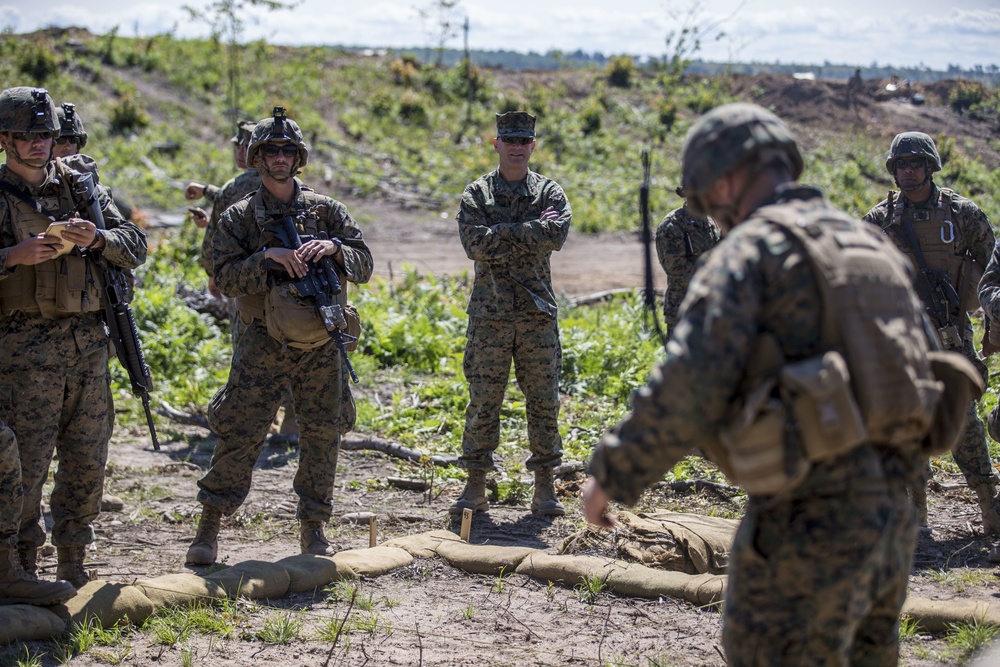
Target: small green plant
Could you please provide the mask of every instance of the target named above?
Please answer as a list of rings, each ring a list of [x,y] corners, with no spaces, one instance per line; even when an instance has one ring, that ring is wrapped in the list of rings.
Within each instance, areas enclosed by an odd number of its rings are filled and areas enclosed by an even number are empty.
[[[194,662],[194,656],[196,655],[196,651],[193,647],[185,646],[180,649],[181,661],[181,667],[192,667]]]
[[[384,624],[379,613],[373,611],[365,614],[353,614],[348,623],[348,627],[353,631],[361,632],[370,635],[374,635],[378,631],[381,626],[386,633],[390,632],[388,624]]]
[[[23,646],[23,657],[20,653],[16,659],[15,667],[42,667],[42,660],[40,654],[32,653],[27,646]]]
[[[598,598],[603,591],[606,585],[606,579],[596,575],[582,577],[580,582],[574,588],[579,601],[586,604],[593,604]]]
[[[509,580],[512,575],[505,572],[505,568],[502,567],[493,583],[491,590],[495,593],[503,593],[506,589],[509,583]]]
[[[959,651],[965,656],[970,655],[977,650],[1000,636],[1000,627],[984,623],[979,619],[972,620],[974,621],[947,625],[945,640],[948,644]]]
[[[900,619],[899,630],[899,639],[902,641],[915,638],[921,634],[922,627],[920,625],[918,620],[912,617],[903,615]]]
[[[255,635],[256,639],[272,644],[286,644],[299,637],[302,627],[302,620],[291,612],[271,612],[265,619],[262,628]]]
[[[465,620],[471,620],[474,616],[477,610],[471,603],[466,605],[462,612],[462,618]]]

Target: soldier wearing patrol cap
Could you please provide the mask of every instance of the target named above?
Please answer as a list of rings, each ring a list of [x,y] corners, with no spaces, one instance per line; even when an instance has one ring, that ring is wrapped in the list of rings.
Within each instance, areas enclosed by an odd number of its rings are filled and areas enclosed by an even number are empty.
[[[470,315],[463,368],[470,387],[459,465],[468,471],[468,481],[460,497],[450,508],[451,514],[461,514],[464,510],[485,511],[490,507],[486,497],[486,474],[494,468],[493,452],[499,447],[501,410],[512,361],[516,378],[525,399],[530,456],[525,465],[536,477],[531,511],[542,516],[560,516],[566,512],[555,495],[553,468],[561,462],[561,439],[558,426],[561,357],[556,302],[551,283],[550,255],[564,246],[573,213],[564,192],[556,182],[529,169],[529,160],[535,147],[535,116],[519,110],[496,115],[497,134],[492,144],[499,158],[499,167],[465,187],[457,217],[460,238],[468,257],[475,262],[475,279],[466,312]]]
[[[740,103],[721,106],[702,116],[688,132],[682,160],[683,186],[693,212],[716,220],[726,236],[697,269],[661,365],[654,369],[650,383],[632,396],[632,413],[600,439],[582,495],[587,520],[608,527],[608,500],[632,503],[688,452],[702,448],[750,497],[731,552],[722,636],[729,665],[796,665],[896,664],[899,617],[915,546],[916,520],[906,492],[920,473],[939,398],[925,386],[937,376],[929,360],[931,339],[912,289],[908,263],[880,233],[831,207],[817,189],[796,183],[804,162],[786,124],[761,107]],[[966,397],[975,393],[976,371],[957,354]],[[951,430],[933,445],[946,447],[956,434]]]
[[[978,359],[973,340],[973,329],[968,313],[980,308],[978,286],[995,244],[993,229],[986,215],[970,200],[934,183],[933,174],[941,170],[942,162],[933,139],[923,132],[905,132],[894,137],[884,166],[900,190],[892,191],[866,214],[864,219],[880,228],[913,263],[917,270],[916,288],[945,348],[959,351],[977,366],[985,379],[987,367]],[[1000,535],[1000,481],[990,459],[983,422],[979,419],[976,403],[968,405],[965,435],[952,452],[953,458],[977,497],[985,533]],[[914,499],[922,526],[927,524],[926,489],[922,486],[915,490]]]
[[[57,575],[79,589],[90,579],[84,566],[86,548],[94,539],[92,524],[99,512],[110,436],[115,422],[108,365],[108,336],[103,317],[103,290],[94,282],[96,257],[130,271],[145,260],[147,248],[144,233],[121,216],[104,187],[97,186],[98,199],[106,229],[98,229],[94,222],[78,216],[84,205],[78,184],[91,175],[78,173],[51,157],[53,140],[61,132],[56,108],[45,90],[18,86],[0,92],[0,147],[7,152],[6,163],[0,167],[0,332],[5,352],[0,357],[0,416],[17,436],[24,493],[16,548],[25,572],[36,572],[37,551],[47,537],[41,513],[42,493],[54,452],[59,456],[50,504],[54,524],[51,539],[58,553]],[[60,239],[46,233],[50,223],[64,221]]]
[[[271,116],[256,123],[247,152],[247,162],[260,172],[262,187],[224,210],[213,238],[213,272],[220,292],[237,300],[237,309],[246,327],[235,346],[229,380],[209,404],[209,425],[218,437],[210,468],[199,482],[198,501],[203,505],[198,531],[186,555],[187,565],[208,565],[216,561],[222,516],[234,514],[250,491],[254,466],[282,398],[291,391],[300,429],[299,465],[293,486],[297,496],[301,553],[332,555],[334,551],[323,532],[332,512],[332,495],[345,409],[342,355],[311,303],[303,303],[289,287],[289,276],[304,278],[310,265],[330,257],[342,286],[335,308],[345,329],[347,282],[364,283],[370,278],[374,263],[359,228],[342,202],[315,193],[294,177],[308,161],[310,151],[296,122],[286,117],[283,107],[275,107]],[[291,215],[304,242],[298,250],[279,246],[267,232],[269,224]],[[268,262],[280,264],[284,271],[272,271]]]

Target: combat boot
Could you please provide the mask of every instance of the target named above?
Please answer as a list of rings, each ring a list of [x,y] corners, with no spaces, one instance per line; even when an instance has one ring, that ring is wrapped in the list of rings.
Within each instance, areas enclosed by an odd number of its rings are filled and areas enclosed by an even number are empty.
[[[320,521],[306,521],[302,520],[299,525],[300,529],[300,539],[301,553],[306,554],[331,556],[336,554],[336,550],[332,548],[324,533],[324,522]]]
[[[38,549],[34,547],[19,545],[17,547],[17,553],[22,569],[28,574],[32,576],[37,576],[37,561]]]
[[[64,580],[70,583],[74,588],[79,589],[89,583],[90,578],[84,567],[84,561],[86,554],[86,548],[82,546],[61,547],[57,546],[57,566],[56,575],[57,579]]]
[[[466,508],[476,512],[485,512],[489,510],[489,504],[486,494],[486,485],[487,471],[480,469],[470,469],[465,487],[459,499],[449,507],[449,513],[453,515],[461,515]]]
[[[199,522],[198,531],[186,554],[185,564],[189,566],[205,566],[212,565],[216,560],[218,548],[218,538],[221,528],[222,511],[209,505],[204,505]]]
[[[915,509],[918,525],[921,531],[925,532],[929,531],[928,522],[927,495],[927,488],[923,484],[914,486],[911,490],[911,496]]]
[[[0,550],[0,605],[23,604],[46,606],[58,604],[76,596],[76,589],[67,581],[58,581],[52,582],[40,581],[22,568],[19,556],[14,548],[3,546]]]
[[[970,484],[977,496],[979,506],[982,514],[983,527],[985,534],[1000,534],[1000,499],[997,498],[994,484],[989,482],[982,482],[974,485]]]
[[[124,502],[121,498],[105,492],[102,496],[100,504],[100,512],[121,512],[124,508]]]
[[[541,516],[565,516],[565,507],[557,500],[554,484],[554,476],[551,468],[543,468],[535,471],[535,481],[533,498],[531,504],[531,511]]]

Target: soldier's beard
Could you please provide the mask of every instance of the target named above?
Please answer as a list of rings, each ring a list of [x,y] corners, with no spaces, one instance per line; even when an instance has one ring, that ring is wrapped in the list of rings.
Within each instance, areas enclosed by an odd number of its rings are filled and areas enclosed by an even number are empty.
[[[898,188],[903,192],[914,192],[919,190],[931,181],[932,176],[928,173],[922,181],[913,185],[909,185],[905,186],[900,183],[899,179],[894,177],[894,180]]]
[[[50,148],[48,158],[42,159],[26,160],[22,158],[13,143],[12,141],[6,148],[9,155],[19,164],[27,168],[35,170],[42,170],[52,158],[52,152]]]

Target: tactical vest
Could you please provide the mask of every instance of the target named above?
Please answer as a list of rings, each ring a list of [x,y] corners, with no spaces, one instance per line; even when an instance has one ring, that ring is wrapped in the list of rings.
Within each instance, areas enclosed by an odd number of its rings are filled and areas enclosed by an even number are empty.
[[[275,315],[271,303],[277,292],[281,292],[281,298],[285,300],[295,298],[282,292],[282,286],[278,285],[270,288],[269,292],[240,296],[236,298],[237,308],[244,323],[249,324],[255,320],[266,323],[272,336],[278,339],[279,335],[271,332],[281,328],[280,324],[276,327],[267,321]],[[331,297],[333,302],[342,308],[348,325],[347,333],[355,339],[352,343],[347,345],[348,352],[356,348],[356,339],[360,334],[360,320],[357,310],[347,304],[348,282],[342,279],[340,293]],[[261,232],[269,222],[260,189],[251,198],[244,214],[244,224],[248,225],[255,224]],[[316,328],[315,332],[308,336],[309,340],[291,341],[282,338],[278,341],[299,349],[313,349],[327,343],[329,338],[324,329]],[[321,230],[318,219],[314,217],[307,217],[303,220],[296,218],[296,227],[300,236],[317,236]],[[304,209],[323,202],[327,199],[303,187],[300,192],[304,201],[297,202],[297,208]],[[287,311],[289,317],[302,317],[302,313],[295,314],[297,309],[290,307]],[[291,324],[293,328],[299,325]]]
[[[965,251],[958,252],[961,231],[956,221],[952,207],[954,192],[946,188],[938,188],[936,201],[930,202],[926,208],[905,207],[905,196],[897,192],[890,192],[887,197],[889,208],[885,229],[891,226],[898,240],[897,247],[908,256],[918,270],[922,268],[904,229],[904,217],[909,220],[915,237],[928,268],[944,273],[958,294],[960,303],[954,315],[978,309],[978,284],[983,272],[983,267]]]
[[[101,291],[95,277],[95,268],[90,258],[81,254],[79,249],[73,249],[70,253],[35,265],[18,265],[9,277],[0,282],[0,312],[6,315],[16,311],[36,313],[47,319],[60,320],[85,312],[101,310]],[[37,210],[26,202],[5,192],[13,233],[18,243],[43,233],[52,221],[69,219],[76,208],[70,187],[70,173],[56,161],[54,167],[60,171],[61,184],[56,194],[36,198]]]
[[[804,361],[787,363],[774,336],[762,333],[741,385],[742,398],[729,425],[709,452],[728,476],[754,494],[773,495],[794,487],[805,477],[814,462],[840,455],[864,442],[912,448],[929,432],[944,385],[937,381],[929,359],[929,344],[922,322],[914,313],[909,276],[903,257],[892,251],[890,241],[828,208],[807,208],[785,204],[762,209],[755,214],[774,222],[799,241],[813,269],[822,299],[821,347],[825,352]]]

